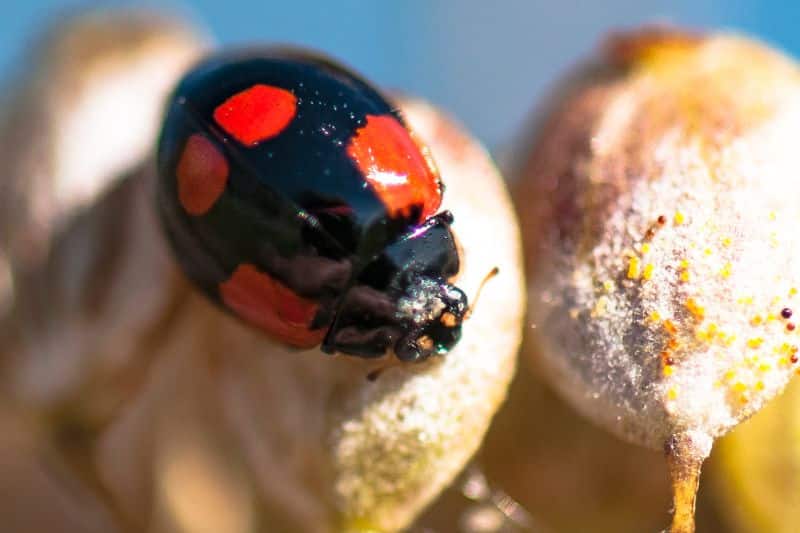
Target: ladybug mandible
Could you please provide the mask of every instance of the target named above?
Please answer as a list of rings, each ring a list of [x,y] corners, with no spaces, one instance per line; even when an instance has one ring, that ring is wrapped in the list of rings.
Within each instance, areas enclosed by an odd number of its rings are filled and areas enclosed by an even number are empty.
[[[450,227],[453,215],[446,211],[437,214],[444,189],[429,153],[410,132],[396,109],[370,84],[329,59],[291,50],[258,49],[218,55],[200,64],[180,82],[169,103],[158,147],[157,205],[172,248],[185,273],[215,303],[286,344],[365,357],[379,357],[391,350],[401,361],[417,361],[449,351],[458,341],[468,305],[464,292],[447,282],[459,271],[459,256]]]

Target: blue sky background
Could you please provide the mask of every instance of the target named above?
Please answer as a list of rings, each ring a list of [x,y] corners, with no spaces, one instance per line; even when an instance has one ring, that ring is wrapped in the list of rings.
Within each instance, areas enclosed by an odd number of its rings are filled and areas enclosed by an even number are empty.
[[[502,147],[512,136],[548,86],[573,63],[588,52],[608,30],[647,22],[666,21],[698,28],[723,28],[750,33],[796,55],[800,55],[800,2],[744,0],[676,0],[670,1],[618,0],[583,2],[568,0],[411,0],[399,1],[343,0],[235,1],[189,0],[141,4],[165,6],[190,14],[222,43],[263,41],[297,43],[321,49],[352,66],[382,86],[396,88],[425,97],[453,113],[492,148]],[[6,2],[0,20],[0,67],[7,74],[37,31],[67,9],[92,5],[138,5],[132,2],[95,3],[48,0],[31,0],[24,2]]]

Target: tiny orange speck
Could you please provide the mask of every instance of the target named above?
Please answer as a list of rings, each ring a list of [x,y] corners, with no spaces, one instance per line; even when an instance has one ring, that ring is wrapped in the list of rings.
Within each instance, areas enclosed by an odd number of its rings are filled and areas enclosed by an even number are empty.
[[[705,311],[704,307],[699,304],[694,298],[691,297],[686,299],[685,305],[688,311],[696,318],[702,320],[705,316]]]

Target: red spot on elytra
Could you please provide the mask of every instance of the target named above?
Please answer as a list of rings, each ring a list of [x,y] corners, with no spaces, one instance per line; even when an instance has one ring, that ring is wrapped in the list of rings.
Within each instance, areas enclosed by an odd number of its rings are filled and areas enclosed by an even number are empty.
[[[277,135],[287,127],[296,114],[296,97],[290,92],[284,89],[263,84],[257,84],[232,96],[216,108],[214,112],[214,120],[229,134],[246,146],[252,146]]]
[[[222,194],[225,188],[229,173],[229,167],[226,158],[212,142],[201,134],[193,134],[187,141],[179,160],[176,170],[178,189],[178,197],[181,205],[189,214],[197,216],[205,214],[214,204]]]
[[[419,220],[423,220],[436,213],[441,203],[441,185],[437,170],[431,158],[427,154],[415,141],[408,130],[394,117],[386,115],[367,115],[366,124],[357,130],[347,146],[347,153],[356,164],[369,184],[386,207],[390,216],[410,216],[414,206],[418,206],[421,211]]]
[[[220,296],[225,305],[246,320],[286,343],[301,348],[309,348],[320,344],[326,333],[325,329],[310,330],[309,327],[318,310],[318,303],[300,296],[267,274],[260,271],[252,264],[240,264],[229,279],[219,285]]]

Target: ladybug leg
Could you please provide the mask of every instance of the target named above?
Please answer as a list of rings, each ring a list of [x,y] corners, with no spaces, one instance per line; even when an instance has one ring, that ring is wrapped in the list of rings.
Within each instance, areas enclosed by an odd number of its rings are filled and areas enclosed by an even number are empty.
[[[348,291],[337,309],[335,319],[324,340],[321,349],[329,353],[341,352],[367,358],[376,358],[384,355],[403,333],[403,327],[396,319],[396,307],[389,295],[366,285],[356,285]]]
[[[323,345],[323,350],[330,352],[338,351],[364,357],[379,357],[392,348],[398,359],[405,362],[421,361],[433,355],[447,352],[459,340],[463,318],[467,310],[467,299],[463,292],[445,280],[458,272],[458,254],[449,226],[453,216],[446,212],[429,219],[384,250],[383,254],[363,270],[356,284],[346,294],[336,312],[336,316]]]

